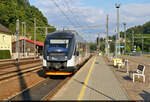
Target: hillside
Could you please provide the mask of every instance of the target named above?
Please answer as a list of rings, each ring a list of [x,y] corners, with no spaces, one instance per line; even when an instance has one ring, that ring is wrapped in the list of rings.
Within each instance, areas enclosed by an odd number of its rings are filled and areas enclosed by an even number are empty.
[[[31,6],[29,2],[27,1],[29,0],[0,0],[0,23],[7,27],[7,28],[14,33],[16,32],[16,20],[19,19],[20,21],[20,33],[21,31],[21,22],[26,22],[27,26],[27,34],[33,35],[34,31],[34,27],[33,29],[34,23],[34,18],[36,18],[37,22],[37,26],[51,26],[48,23],[48,22],[47,18],[43,16],[42,12],[38,10],[39,9],[34,6]],[[45,34],[45,29],[38,29],[37,32],[37,36],[38,34],[37,39],[39,41],[44,41],[44,39],[42,35],[43,34]],[[55,28],[50,29],[52,30],[48,30],[49,33],[56,30],[55,29]],[[32,38],[33,40],[33,37]]]
[[[145,24],[133,27],[130,28],[126,31],[129,33],[131,33],[133,30],[135,34],[150,34],[150,21],[148,22],[145,23]]]
[[[145,24],[133,27],[127,29],[126,34],[127,39],[126,46],[127,44],[126,48],[127,50],[127,48],[131,50],[129,51],[133,50],[133,37],[134,39],[134,46],[141,48],[139,49],[142,50],[142,35],[143,37],[143,52],[150,52],[150,43],[149,45],[150,39],[150,21],[148,22],[145,23]],[[113,35],[111,38],[112,40],[110,48],[111,52],[114,52],[115,50],[115,43],[116,35]],[[120,37],[123,38],[124,38],[124,32],[120,32]],[[124,43],[122,39],[121,42],[121,46],[124,46]]]

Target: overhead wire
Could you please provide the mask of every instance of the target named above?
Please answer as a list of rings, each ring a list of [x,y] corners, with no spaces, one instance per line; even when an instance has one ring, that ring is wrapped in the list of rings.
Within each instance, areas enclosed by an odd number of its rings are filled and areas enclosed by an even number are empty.
[[[71,4],[74,4],[73,0],[69,0]],[[81,18],[81,16],[77,15],[76,14],[77,18]],[[78,11],[82,11],[79,7],[78,9],[77,7]],[[85,18],[87,17],[85,15],[81,15]],[[86,25],[88,25],[87,21],[86,23],[85,21]]]
[[[76,22],[77,25],[80,25],[80,23],[78,22],[77,18],[79,18],[76,16],[70,7],[69,3],[66,0],[63,0],[64,1],[64,4],[65,4],[64,7],[67,7],[67,10],[69,11],[73,18],[74,18],[74,20]],[[65,6],[65,5],[67,5]]]
[[[64,16],[71,25],[75,25],[74,24],[70,19],[65,13],[59,6],[55,0],[52,0],[54,4],[60,11]]]

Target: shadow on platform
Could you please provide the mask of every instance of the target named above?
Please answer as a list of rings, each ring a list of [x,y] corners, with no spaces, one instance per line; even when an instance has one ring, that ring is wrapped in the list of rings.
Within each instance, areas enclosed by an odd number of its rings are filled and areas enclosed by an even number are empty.
[[[104,96],[112,100],[116,100],[115,99],[101,92],[100,91],[93,88],[87,85],[83,82],[80,81],[76,79],[73,80],[81,84],[86,86],[88,88]]]
[[[133,79],[128,76],[124,76],[123,79],[130,81],[133,81],[131,80]]]
[[[126,71],[120,70],[117,69],[116,71],[124,73],[126,73]]]
[[[99,64],[99,62],[95,62],[95,64]]]
[[[142,93],[138,94],[143,98],[144,101],[150,101],[150,93],[144,90],[143,89]]]

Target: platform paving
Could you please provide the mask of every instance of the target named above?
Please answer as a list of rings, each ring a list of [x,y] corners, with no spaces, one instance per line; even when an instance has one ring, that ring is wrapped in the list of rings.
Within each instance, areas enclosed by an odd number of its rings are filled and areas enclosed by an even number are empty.
[[[87,62],[83,68],[78,71],[71,79],[68,83],[63,86],[59,91],[51,100],[128,100],[128,97],[126,92],[123,88],[118,80],[110,68],[105,62],[103,58],[100,56],[95,56]]]

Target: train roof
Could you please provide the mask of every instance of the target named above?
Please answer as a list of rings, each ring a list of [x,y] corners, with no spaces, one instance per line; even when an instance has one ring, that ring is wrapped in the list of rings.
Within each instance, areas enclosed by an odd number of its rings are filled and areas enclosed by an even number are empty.
[[[48,34],[46,38],[58,38],[56,37],[63,38],[65,35],[65,38],[73,38],[75,36],[77,40],[81,41],[82,42],[86,42],[83,38],[83,37],[78,34],[75,30],[64,30],[60,31],[56,31],[52,33]]]

